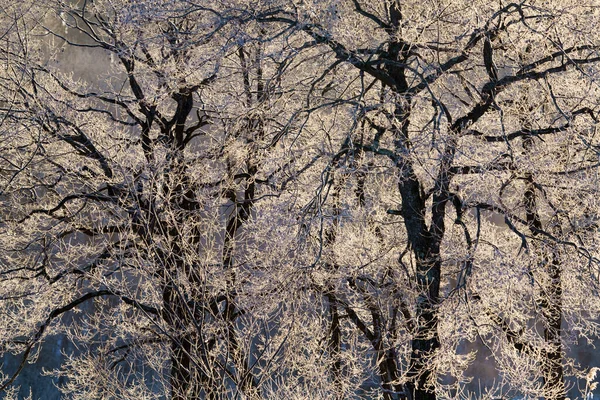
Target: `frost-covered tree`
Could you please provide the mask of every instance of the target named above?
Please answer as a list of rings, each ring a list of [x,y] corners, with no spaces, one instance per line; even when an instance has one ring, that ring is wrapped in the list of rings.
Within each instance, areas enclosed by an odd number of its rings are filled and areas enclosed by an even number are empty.
[[[321,95],[337,86],[336,102],[355,103],[352,124],[340,147],[378,159],[386,158],[397,179],[397,210],[387,210],[401,218],[403,228],[394,233],[408,244],[393,269],[409,265],[404,283],[388,274],[384,280],[368,282],[375,292],[389,286],[400,292],[376,307],[362,288],[364,307],[371,311],[371,321],[355,324],[373,344],[380,366],[383,397],[394,398],[399,392],[420,399],[435,398],[445,390],[439,378],[449,374],[459,390],[464,368],[470,360],[456,356],[456,345],[475,334],[492,349],[507,382],[524,395],[565,398],[565,368],[573,375],[572,363],[564,357],[563,342],[568,341],[562,326],[596,335],[596,322],[581,317],[596,310],[597,261],[595,250],[598,149],[595,134],[597,121],[598,9],[587,4],[558,2],[388,2],[306,2],[260,18],[265,22],[289,25],[329,53],[330,63],[319,78]],[[400,345],[386,341],[397,336],[396,314],[405,317],[404,330],[411,336],[411,352],[405,365],[396,352]],[[390,319],[381,318],[381,308],[391,309]],[[349,87],[355,87],[354,96],[346,95]],[[332,313],[332,332],[337,317]],[[344,74],[334,74],[343,65]],[[338,215],[333,197],[333,215]]]
[[[0,306],[2,351],[19,356],[19,368],[6,370],[0,387],[7,390],[49,337],[62,334],[77,350],[63,356],[61,368],[48,372],[62,378],[61,392],[75,398],[315,398],[433,399],[509,395],[565,399],[568,378],[584,380],[589,368],[566,355],[566,348],[580,340],[597,338],[598,286],[597,214],[599,150],[597,137],[599,44],[597,8],[583,2],[391,1],[218,2],[101,0],[53,1],[8,3],[2,10],[0,129]],[[490,352],[499,384],[474,393],[469,385],[478,351]]]
[[[278,33],[245,23],[244,30],[228,19],[236,15],[181,2],[95,2],[66,3],[56,1],[33,5],[8,33],[3,55],[7,65],[1,82],[6,96],[3,108],[3,177],[2,256],[3,342],[5,350],[21,354],[23,362],[2,384],[6,388],[49,333],[63,334],[82,349],[54,373],[68,378],[62,390],[86,398],[90,396],[136,398],[162,392],[175,399],[224,397],[228,393],[260,394],[263,381],[280,370],[276,358],[282,337],[270,331],[271,303],[260,298],[278,295],[270,285],[254,287],[269,258],[250,263],[235,254],[247,248],[244,258],[280,243],[254,236],[252,227],[241,232],[252,216],[253,224],[260,223],[260,211],[253,210],[260,199],[271,208],[270,198],[281,195],[292,160],[272,137],[286,125],[290,112],[284,107],[297,93],[283,93],[282,81],[295,49],[271,46]],[[106,69],[91,77],[63,53],[88,56]],[[83,310],[85,315],[68,324],[63,316]]]

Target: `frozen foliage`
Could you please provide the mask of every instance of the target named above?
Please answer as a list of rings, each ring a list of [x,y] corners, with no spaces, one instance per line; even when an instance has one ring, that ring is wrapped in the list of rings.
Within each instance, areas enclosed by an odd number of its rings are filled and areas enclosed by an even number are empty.
[[[16,379],[51,337],[62,337],[73,348],[45,373],[59,378],[62,395],[76,399],[221,399],[225,398],[272,399],[381,398],[425,400],[451,398],[593,398],[597,368],[571,356],[570,347],[590,345],[599,338],[600,282],[598,235],[600,140],[597,134],[599,113],[600,9],[589,2],[565,0],[506,2],[481,0],[391,1],[339,0],[257,1],[1,0],[0,21],[0,350],[20,361],[0,378],[7,399],[17,396]],[[491,366],[495,380],[476,387],[484,364]]]

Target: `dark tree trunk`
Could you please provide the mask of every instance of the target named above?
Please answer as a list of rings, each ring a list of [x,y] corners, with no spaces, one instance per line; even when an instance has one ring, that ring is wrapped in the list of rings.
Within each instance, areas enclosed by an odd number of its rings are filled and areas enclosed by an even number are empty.
[[[564,380],[564,373],[562,364],[563,358],[561,336],[562,310],[562,293],[561,266],[557,246],[553,245],[549,248],[542,247],[539,256],[544,264],[543,272],[547,274],[547,283],[543,289],[539,303],[542,309],[542,315],[544,319],[544,337],[548,350],[543,352],[544,358],[540,361],[543,374],[545,398],[549,400],[564,400],[566,396]],[[526,173],[525,178],[526,189],[524,193],[524,201],[527,224],[533,235],[537,235],[543,227],[538,211],[536,187],[532,173]],[[523,142],[523,147],[526,152],[530,152],[533,145],[532,137],[526,137]]]
[[[546,399],[551,400],[563,400],[566,398],[563,372],[562,359],[561,324],[562,320],[562,293],[561,270],[560,263],[556,254],[552,254],[551,259],[548,263],[546,270],[549,276],[549,284],[546,289],[547,303],[542,311],[545,321],[547,325],[544,331],[544,338],[550,349],[546,355],[546,359],[543,365],[544,369],[544,376],[546,392]]]

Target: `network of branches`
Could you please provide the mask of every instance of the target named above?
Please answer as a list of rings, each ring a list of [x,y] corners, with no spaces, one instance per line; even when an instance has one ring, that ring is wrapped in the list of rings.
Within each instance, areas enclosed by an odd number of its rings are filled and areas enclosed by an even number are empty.
[[[600,339],[600,239],[598,210],[600,206],[600,5],[595,1],[555,0],[375,0],[0,0],[0,349],[4,362],[0,382],[5,398],[49,397],[49,393],[34,393],[22,375],[35,367],[56,384],[57,395],[75,399],[401,399],[542,398],[556,400],[593,397],[596,367],[576,353]]]

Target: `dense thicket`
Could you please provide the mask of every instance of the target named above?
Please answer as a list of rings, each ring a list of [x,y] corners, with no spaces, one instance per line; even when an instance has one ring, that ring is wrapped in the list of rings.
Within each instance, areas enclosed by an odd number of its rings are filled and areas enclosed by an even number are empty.
[[[598,243],[600,67],[599,5],[583,1],[387,1],[224,1],[28,0],[17,3],[5,0],[0,9],[0,334],[1,352],[19,357],[15,368],[5,368],[0,386],[9,396],[18,396],[19,375],[54,336],[72,344],[51,374],[60,379],[59,390],[68,398],[269,399],[381,398],[387,400],[519,396],[561,399],[592,394],[595,368],[571,356],[570,349],[598,339],[599,286]],[[482,380],[482,362],[492,366],[494,382]]]

